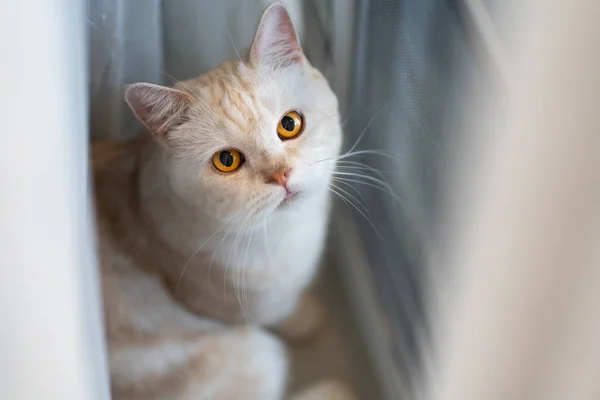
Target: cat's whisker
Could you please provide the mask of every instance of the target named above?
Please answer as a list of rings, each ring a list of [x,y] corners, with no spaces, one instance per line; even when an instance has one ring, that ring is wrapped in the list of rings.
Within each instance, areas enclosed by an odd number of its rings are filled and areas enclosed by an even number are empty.
[[[375,174],[377,172],[369,170],[365,168],[355,167],[339,167],[334,171],[333,171],[332,175],[335,175],[339,173],[355,173],[371,175],[369,174],[371,173]],[[379,179],[385,181],[386,178],[383,175],[377,174]]]
[[[237,47],[230,32],[229,27],[228,25],[227,27],[227,34],[233,47],[239,61],[242,62],[243,62],[242,58],[241,58]]]
[[[245,249],[247,249],[249,245],[252,235],[246,233],[246,237],[242,238],[240,249],[240,253],[244,255],[241,263],[237,262],[236,264],[235,273],[237,277],[238,295],[238,303],[240,307],[242,313],[244,317],[247,321],[250,319],[245,306],[245,269],[247,261],[247,253]],[[254,216],[249,222],[249,227],[248,231],[250,231],[254,220]]]
[[[342,202],[348,206],[349,205],[349,201],[342,195],[333,188],[337,188],[336,186],[332,185],[328,188],[328,189],[342,200]]]
[[[351,119],[353,115],[352,111],[351,113],[347,114],[349,115],[345,117],[341,125],[343,129]]]
[[[242,229],[238,234],[234,243],[234,246],[232,250],[234,253],[234,257],[232,269],[233,279],[233,286],[236,297],[239,305],[241,303],[241,286],[239,280],[239,268],[235,267],[239,264],[238,256],[239,258],[239,244],[238,239],[243,238],[243,228],[246,224],[243,224]],[[242,313],[244,311],[242,306]]]
[[[394,198],[394,200],[398,201],[400,203],[402,202],[401,198],[394,193],[395,192],[390,192],[387,188],[383,187],[367,182],[359,180],[344,178],[337,178],[346,182],[358,183],[356,184],[358,184],[370,187],[372,187],[388,194]]]
[[[186,89],[188,94],[190,94],[199,104],[203,105],[203,112],[209,114],[218,119],[219,117],[216,115],[211,107],[207,105],[206,101],[199,97],[198,94],[184,82],[179,80],[172,75],[162,69],[161,72],[175,83],[180,85]],[[194,124],[198,127],[196,120]]]
[[[339,169],[332,172],[332,177],[340,179],[346,179],[343,177],[349,176],[357,178],[364,179],[367,181],[375,183],[387,189],[391,189],[390,185],[383,179],[370,175],[368,171],[361,169]]]
[[[342,168],[358,168],[362,169],[367,170],[376,174],[382,179],[386,179],[384,173],[390,173],[390,171],[383,171],[373,167],[367,164],[356,161],[340,160],[336,163],[338,168],[344,167]]]
[[[178,280],[176,286],[178,288],[185,273],[187,269],[192,261],[204,246],[222,230],[226,227],[228,223],[232,222],[237,216],[244,208],[244,206],[242,206],[231,218],[216,231],[199,247],[197,249],[189,259],[186,263],[181,272]]]
[[[250,212],[243,222],[232,246],[232,249],[225,268],[224,287],[225,292],[227,277],[227,273],[229,265],[229,259],[234,253],[233,263],[236,267],[232,268],[233,279],[232,281],[235,294],[243,316],[249,323],[254,321],[249,311],[245,281],[245,272],[247,261],[247,257],[253,235],[249,234],[255,229],[258,217],[254,217],[250,220],[254,213]],[[241,254],[244,250],[244,246],[246,246],[244,262],[240,265]],[[242,237],[246,234],[247,238]],[[249,225],[246,224],[251,220]]]
[[[354,150],[368,130],[375,121],[378,118],[389,103],[389,100],[385,105],[378,110],[368,122],[364,129],[362,131],[353,145],[347,153],[351,153]]]
[[[381,239],[383,239],[383,238],[379,231],[375,226],[369,217],[362,212],[359,208],[330,186],[328,188],[331,192],[335,194],[345,203],[353,207],[361,214],[374,230]],[[338,189],[340,188],[335,187]]]
[[[363,149],[365,150],[349,151],[339,156],[336,160],[341,160],[359,155],[375,155],[387,157],[391,158],[395,158],[396,156],[395,154],[389,151],[384,150],[380,149]]]
[[[379,171],[373,168],[364,167],[356,166],[341,166],[339,164],[333,172],[333,174],[340,172],[354,173],[367,174],[376,174],[378,179],[380,179],[385,182],[387,182],[386,177]]]
[[[338,186],[331,182],[331,186],[335,187],[336,189],[340,191],[346,196],[350,198],[348,201],[351,199],[355,201],[357,205],[361,207],[365,213],[366,215],[370,217],[370,214],[368,210],[365,205],[358,200],[353,194],[342,188]],[[358,190],[349,184],[340,180],[334,178],[333,181],[347,185],[355,190]],[[356,191],[361,195],[360,192]],[[363,196],[363,200],[364,202],[364,198]]]
[[[377,229],[369,218],[367,207],[359,201],[347,191],[333,184],[333,182],[346,185],[354,189],[365,202],[364,197],[356,187],[352,183],[368,186],[384,191],[401,203],[401,199],[395,193],[392,188],[385,180],[385,176],[378,170],[368,165],[354,161],[338,161],[334,170],[327,170],[332,173],[331,180],[331,185],[336,189],[328,188],[348,205],[353,207],[362,215],[378,234],[381,238],[381,236]],[[380,178],[365,174],[367,172],[376,173]],[[353,198],[355,202],[362,206],[362,210],[347,197]]]
[[[347,176],[355,178],[364,179],[375,184],[380,185],[379,188],[387,190],[392,197],[399,199],[399,198],[394,192],[391,186],[383,180],[372,176],[360,173],[354,172],[344,172],[336,171],[332,174],[337,178],[349,180],[348,178],[342,178]],[[358,180],[358,183],[362,183],[364,184],[369,183],[362,181]]]
[[[265,241],[264,245],[265,245],[266,260],[270,260],[271,260],[271,250],[269,246],[269,237],[270,221],[270,217],[268,212],[265,216],[264,233]],[[276,280],[276,277],[274,276],[272,271],[270,267],[271,265],[272,264],[268,261],[267,264],[267,272],[271,280]]]
[[[396,201],[402,205],[402,199],[394,191],[391,186],[380,181],[373,177],[358,175],[361,176],[357,179],[353,179],[339,176],[336,178],[348,182],[356,183],[365,186],[372,187],[381,191],[389,195]],[[348,174],[351,176],[357,176],[357,174]],[[367,181],[361,180],[362,179],[367,179]]]
[[[385,175],[379,170],[367,164],[355,161],[351,161],[337,160],[335,167],[332,169],[323,169],[326,171],[331,172],[333,176],[351,176],[351,175],[373,181],[381,185],[393,193],[390,185],[385,181],[386,179]],[[366,175],[367,172],[371,172],[377,175],[378,177],[370,176],[372,175]]]
[[[174,76],[163,70],[160,71],[176,84],[178,84],[184,87],[189,93],[191,95],[200,103],[204,103],[204,101],[187,85],[183,82],[174,77]]]
[[[363,178],[371,180],[378,180],[378,183],[393,193],[391,187],[386,181],[386,176],[379,170],[367,164],[355,161],[342,161],[337,161],[335,168],[332,173],[333,176],[340,176],[346,174],[353,174],[358,175]],[[378,178],[368,175],[364,175],[368,173],[366,172],[371,172],[377,175]]]
[[[223,294],[226,299],[227,276],[229,265],[230,259],[232,254],[234,254],[233,264],[236,264],[238,260],[237,255],[237,251],[238,241],[241,235],[243,235],[245,225],[248,220],[252,215],[251,213],[248,213],[241,226],[237,233],[237,234],[232,245],[232,248],[227,260],[225,268],[223,287]],[[239,292],[237,286],[235,276],[236,278],[235,269],[234,270],[233,288],[239,302]]]
[[[373,168],[362,167],[354,166],[339,166],[333,171],[333,175],[340,176],[349,176],[354,175],[358,177],[373,181],[391,189],[390,185],[386,181],[386,177],[377,170]],[[378,177],[368,175],[366,171],[372,172],[378,174]]]
[[[347,175],[352,175],[369,180],[376,180],[378,184],[382,186],[381,188],[372,184],[372,186],[384,189],[394,197],[398,197],[393,191],[391,187],[385,180],[386,178],[382,172],[368,165],[359,162],[349,161],[343,161],[337,163],[334,170],[325,170],[332,174],[332,179],[336,179],[349,182],[355,182],[365,184],[363,181],[346,179],[341,177]],[[369,175],[365,175],[368,171],[377,174],[379,178],[374,177]]]
[[[212,291],[212,267],[214,260],[215,255],[219,250],[228,236],[233,226],[233,219],[231,219],[225,232],[214,251],[208,268],[209,278],[209,286],[211,293]],[[245,206],[245,205],[240,208],[240,212]]]
[[[250,248],[251,242],[255,235],[248,235],[245,255],[241,273],[242,275],[242,302],[241,304],[242,310],[250,323],[254,322],[252,317],[250,313],[248,298],[247,293],[246,279],[247,259],[248,253]],[[258,217],[254,217],[252,221],[252,226],[251,231],[253,232],[256,227]]]
[[[223,285],[223,296],[225,304],[227,307],[228,294],[229,294],[227,286],[227,279],[230,261],[232,254],[234,255],[233,262],[236,262],[237,255],[235,250],[237,245],[237,241],[241,233],[241,230],[238,230],[235,237],[230,250],[224,270]],[[237,293],[235,285],[235,274],[232,283],[234,292]],[[244,220],[241,227],[245,224],[245,220]]]
[[[355,187],[349,183],[348,183],[342,179],[340,179],[336,177],[331,177],[332,180],[345,185],[356,192],[356,194],[360,197],[364,204],[365,202],[366,204],[366,199],[365,199],[363,194]]]
[[[365,150],[360,150],[351,152],[347,152],[339,156],[335,157],[331,157],[323,159],[318,160],[309,164],[311,165],[323,162],[338,162],[339,160],[343,160],[347,158],[365,155],[377,155],[387,157],[391,159],[395,159],[396,155],[391,152],[388,152],[384,150],[370,149]]]

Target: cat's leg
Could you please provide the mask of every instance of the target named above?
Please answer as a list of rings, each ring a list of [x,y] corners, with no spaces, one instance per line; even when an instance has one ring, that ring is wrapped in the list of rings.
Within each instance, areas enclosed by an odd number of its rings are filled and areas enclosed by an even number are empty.
[[[165,338],[146,343],[135,343],[130,346],[111,349],[111,371],[114,400],[234,400],[238,399],[253,400],[281,400],[284,395],[287,371],[287,359],[284,348],[280,341],[268,333],[255,328],[239,328],[219,332],[200,334],[183,338]]]
[[[326,314],[324,307],[319,299],[315,295],[310,292],[305,292],[301,297],[295,309],[289,317],[280,324],[274,328],[275,332],[287,341],[296,342],[310,339],[316,335],[325,324]]]
[[[291,397],[291,400],[357,400],[356,396],[352,392],[352,391],[343,384],[335,381],[326,381],[312,386]]]

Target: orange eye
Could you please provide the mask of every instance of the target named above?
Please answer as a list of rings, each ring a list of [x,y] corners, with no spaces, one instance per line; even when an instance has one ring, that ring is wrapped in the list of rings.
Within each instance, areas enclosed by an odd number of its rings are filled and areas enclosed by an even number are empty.
[[[232,149],[228,149],[217,152],[213,156],[213,164],[219,171],[227,173],[233,172],[238,169],[242,165],[245,160],[243,154],[236,150]]]
[[[303,121],[302,115],[298,112],[294,111],[290,111],[283,116],[280,121],[277,128],[277,132],[279,137],[283,140],[293,139],[299,135],[302,131],[304,126]]]

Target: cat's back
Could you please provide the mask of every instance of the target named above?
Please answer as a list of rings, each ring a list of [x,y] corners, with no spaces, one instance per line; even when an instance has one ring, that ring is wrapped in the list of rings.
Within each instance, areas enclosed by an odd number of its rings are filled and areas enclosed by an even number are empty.
[[[131,330],[136,315],[145,315],[144,310],[134,304],[140,303],[129,292],[143,293],[149,303],[152,297],[146,293],[161,293],[161,288],[151,274],[141,268],[140,259],[143,254],[136,250],[145,233],[140,219],[139,206],[139,177],[141,165],[150,144],[144,137],[131,140],[98,142],[93,144],[90,155],[90,162],[92,167],[95,199],[97,245],[104,304],[105,318],[108,336],[122,335],[123,328]]]
[[[127,140],[113,140],[99,141],[92,144],[90,155],[91,166],[94,174],[95,191],[98,193],[98,189],[104,189],[108,182],[102,179],[108,175],[116,175],[120,176],[134,172],[136,162],[140,157],[145,149],[149,144],[148,138],[143,137]]]
[[[115,225],[120,225],[119,220],[127,219],[127,214],[134,212],[137,205],[134,200],[136,196],[137,182],[142,154],[147,143],[142,137],[125,141],[106,141],[94,143],[91,150],[90,159],[93,175],[93,186],[99,239],[105,239],[114,232]]]
[[[140,164],[147,142],[143,137],[119,142],[115,140],[98,142],[92,145],[90,156],[90,161],[93,173],[93,186],[98,248],[101,269],[106,272],[122,252],[121,245],[127,242],[130,231],[136,224],[136,215],[139,204],[137,190]]]

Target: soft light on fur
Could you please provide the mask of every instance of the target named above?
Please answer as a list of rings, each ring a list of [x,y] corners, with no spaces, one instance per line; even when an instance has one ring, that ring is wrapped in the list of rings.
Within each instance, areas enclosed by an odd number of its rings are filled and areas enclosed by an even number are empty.
[[[329,212],[329,187],[334,162],[316,166],[317,161],[338,157],[342,139],[337,100],[323,76],[306,61],[285,6],[276,2],[266,9],[247,59],[227,62],[198,78],[177,84],[174,89],[148,84],[133,84],[126,89],[126,101],[152,134],[126,143],[101,143],[94,146],[94,158],[99,244],[113,392],[115,400],[283,399],[288,365],[281,341],[260,327],[278,328],[291,337],[309,335],[317,326],[322,314],[313,301],[303,296],[315,273],[322,254]],[[281,117],[291,110],[301,111],[306,125],[300,137],[282,142],[276,131]],[[227,174],[217,171],[212,164],[213,154],[231,147],[243,153],[246,160],[240,170]],[[324,383],[298,395],[298,399],[348,399],[352,396],[336,383]],[[272,182],[272,175],[288,171],[287,187]]]

